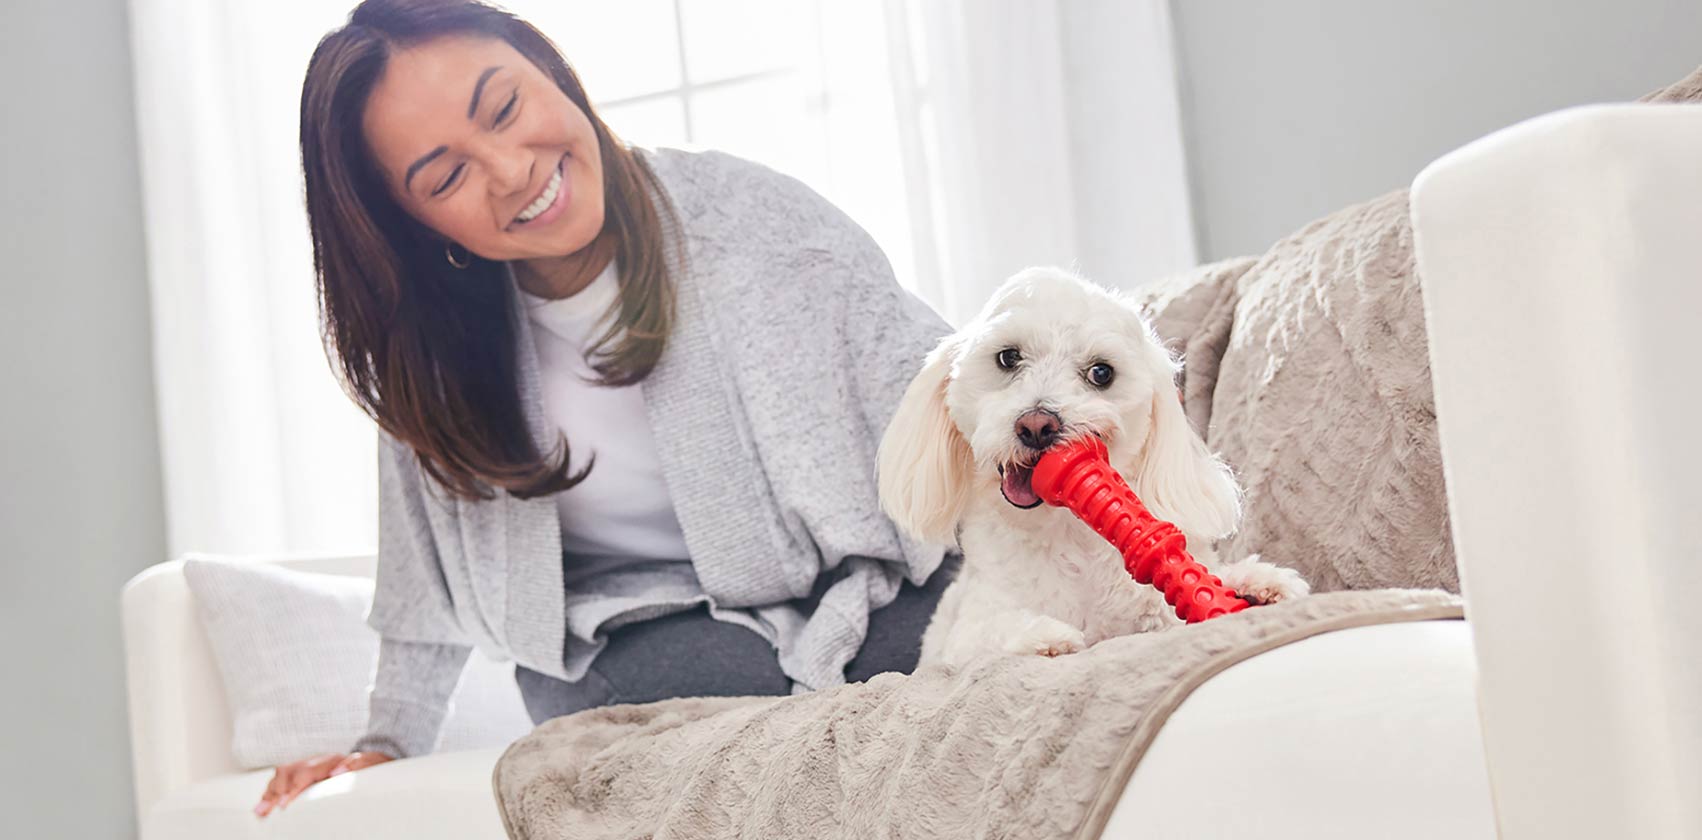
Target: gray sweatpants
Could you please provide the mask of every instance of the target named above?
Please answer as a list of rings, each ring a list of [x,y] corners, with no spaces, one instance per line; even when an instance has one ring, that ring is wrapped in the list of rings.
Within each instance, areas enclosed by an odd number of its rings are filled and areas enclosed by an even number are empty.
[[[590,708],[621,703],[641,703],[675,697],[777,695],[790,694],[790,680],[781,672],[774,647],[760,635],[741,626],[714,620],[703,607],[625,626],[614,631],[582,680],[571,683],[516,665],[516,679],[529,714],[535,723]],[[861,648],[845,669],[847,682],[860,682],[885,671],[912,672],[919,658],[921,637],[947,584],[955,577],[961,558],[951,554],[922,588],[904,582],[894,602],[870,614],[868,633]]]

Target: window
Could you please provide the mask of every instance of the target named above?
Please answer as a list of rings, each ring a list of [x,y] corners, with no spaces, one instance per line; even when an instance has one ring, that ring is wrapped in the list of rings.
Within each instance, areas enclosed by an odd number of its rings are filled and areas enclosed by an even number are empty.
[[[901,161],[882,3],[782,0],[624,0],[618,3],[564,3],[547,0],[516,0],[508,6],[554,40],[579,75],[600,115],[623,140],[644,147],[713,148],[756,161],[804,181],[855,219],[882,246],[902,283],[915,289],[912,233]]]

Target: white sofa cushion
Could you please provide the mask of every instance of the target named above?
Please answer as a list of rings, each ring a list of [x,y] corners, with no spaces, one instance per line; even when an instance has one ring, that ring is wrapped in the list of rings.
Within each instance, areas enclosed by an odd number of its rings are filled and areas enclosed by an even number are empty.
[[[372,579],[299,571],[272,564],[232,559],[192,558],[185,562],[184,572],[223,682],[233,722],[231,752],[239,767],[267,767],[324,752],[347,751],[366,729],[369,692],[375,668],[380,637],[364,621],[374,592]],[[512,666],[492,661],[475,652],[453,698],[438,749],[447,751],[506,745],[532,728],[512,676]]]
[[[1103,840],[1313,840],[1317,838],[1495,840],[1495,823],[1474,689],[1477,676],[1469,624],[1443,619],[1337,630],[1274,649],[1225,669],[1196,688],[1169,717],[1137,767],[1107,825]]]
[[[491,789],[490,776],[501,749],[435,754],[386,763],[317,783],[284,809],[260,819],[251,810],[272,774],[267,769],[203,780],[167,797],[152,809],[142,826],[143,840],[223,840],[313,838],[455,838],[459,840],[499,840],[506,837]]]

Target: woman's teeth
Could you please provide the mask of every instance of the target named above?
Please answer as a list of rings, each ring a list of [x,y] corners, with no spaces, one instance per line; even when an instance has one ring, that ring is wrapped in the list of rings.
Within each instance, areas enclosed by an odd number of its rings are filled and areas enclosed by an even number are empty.
[[[559,192],[562,181],[562,173],[559,165],[545,189],[535,201],[529,205],[515,218],[518,223],[527,223],[553,204]]]

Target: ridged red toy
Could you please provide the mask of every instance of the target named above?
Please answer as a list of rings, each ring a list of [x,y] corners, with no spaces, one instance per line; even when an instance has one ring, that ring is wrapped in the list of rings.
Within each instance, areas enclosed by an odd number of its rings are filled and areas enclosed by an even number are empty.
[[[1096,438],[1088,438],[1048,450],[1033,468],[1031,482],[1033,490],[1047,504],[1065,507],[1112,544],[1123,557],[1126,569],[1138,583],[1156,586],[1183,621],[1194,623],[1245,609],[1249,604],[1186,552],[1186,538],[1175,525],[1155,518],[1110,464],[1104,443]]]

